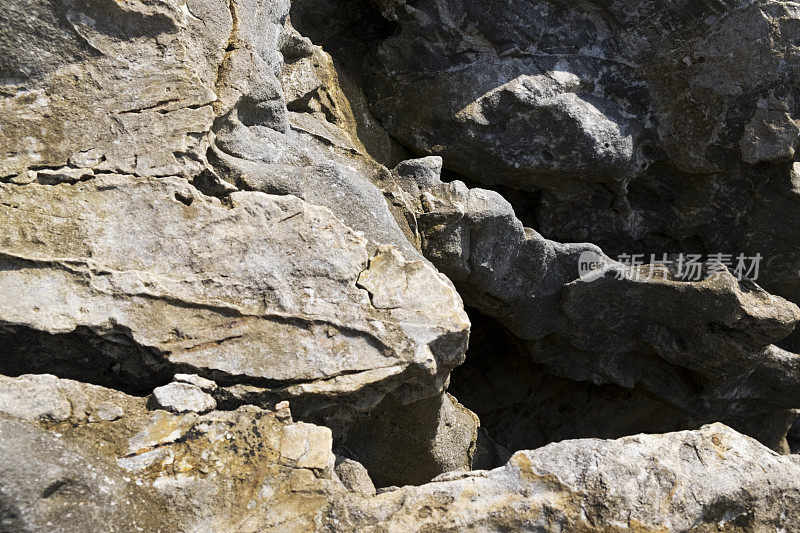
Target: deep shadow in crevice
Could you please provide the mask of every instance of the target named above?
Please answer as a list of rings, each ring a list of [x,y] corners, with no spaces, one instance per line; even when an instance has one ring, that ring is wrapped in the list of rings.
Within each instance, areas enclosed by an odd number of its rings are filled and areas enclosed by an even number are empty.
[[[290,16],[293,27],[317,45],[321,46],[342,66],[350,72],[358,72],[362,68],[365,57],[376,43],[394,34],[399,25],[384,18],[375,3],[368,0],[316,0],[314,1],[292,1]]]
[[[649,395],[643,390],[573,381],[551,375],[525,355],[513,338],[500,323],[472,309],[468,309],[472,325],[472,334],[466,362],[452,372],[449,392],[480,417],[482,427],[495,444],[509,452],[540,447],[552,442],[580,438],[594,438],[613,439],[640,433],[657,433],[698,428],[702,423]]]
[[[133,395],[143,396],[149,394],[155,387],[163,385],[170,381],[174,371],[162,357],[135,344],[124,331],[112,329],[101,336],[88,328],[80,327],[71,332],[53,334],[25,327],[24,326],[0,326],[0,374],[12,377],[28,374],[51,374],[60,378],[76,380],[118,390]]]

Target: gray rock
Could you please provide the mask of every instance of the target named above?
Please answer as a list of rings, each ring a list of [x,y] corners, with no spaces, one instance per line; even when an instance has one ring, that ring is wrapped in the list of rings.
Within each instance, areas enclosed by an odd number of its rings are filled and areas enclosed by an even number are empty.
[[[209,25],[173,1],[151,4],[104,1],[92,5],[25,0],[8,5],[9,14],[4,19],[0,50],[4,58],[2,68],[3,103],[0,120],[5,125],[0,133],[0,144],[15,148],[0,160],[0,176],[14,175],[33,167],[51,167],[56,169],[93,160],[95,171],[111,171],[149,176],[180,175],[189,177],[200,171],[207,143],[205,136],[214,121],[214,73],[222,56],[231,25],[230,13],[222,0],[192,1],[193,6],[216,11],[214,31],[207,31]],[[35,19],[35,31],[29,25]],[[69,176],[69,170],[58,173]]]
[[[40,428],[16,420],[0,419],[0,472],[2,513],[0,513],[0,528],[4,531],[32,532],[39,531],[134,531],[138,529],[161,532],[172,531],[186,523],[179,518],[162,512],[167,502],[150,487],[143,487],[131,482],[111,461],[96,452],[90,443],[74,444]]]
[[[0,412],[3,416],[27,421],[56,423],[61,422],[82,423],[100,420],[109,421],[122,417],[127,411],[134,410],[142,402],[123,393],[88,384],[70,380],[60,379],[54,375],[25,375],[14,378],[0,376]]]
[[[335,466],[330,429],[278,419],[272,412],[248,406],[231,411],[181,415],[162,411],[147,413],[143,400],[99,387],[45,377],[52,389],[61,388],[69,402],[90,393],[98,400],[130,405],[122,420],[92,422],[81,418],[59,426],[42,418],[17,420],[0,417],[0,499],[3,505],[2,528],[16,531],[67,530],[162,531],[210,529],[218,530],[267,529],[350,531],[357,530],[478,529],[484,531],[533,528],[545,531],[576,530],[724,528],[730,530],[791,529],[800,517],[800,461],[780,455],[718,423],[699,430],[658,435],[639,435],[612,441],[592,439],[566,441],[535,450],[517,452],[506,465],[495,470],[444,474],[426,485],[388,488],[373,495],[363,468],[346,459]],[[8,383],[30,381],[32,377],[6,379]],[[347,479],[357,491],[348,490],[339,479]]]
[[[217,389],[217,384],[213,381],[194,374],[184,374],[178,373],[173,376],[173,381],[187,383],[193,385],[208,393]]]
[[[501,7],[478,0],[427,0],[411,4],[387,1],[372,10],[349,3],[347,12],[335,15],[336,1],[300,0],[291,11],[300,30],[331,47],[338,61],[364,71],[363,80],[372,109],[387,130],[418,154],[443,156],[445,168],[473,182],[501,189],[507,198],[517,197],[518,216],[548,239],[560,242],[593,242],[609,254],[718,253],[764,257],[759,283],[768,291],[800,304],[797,241],[793,228],[799,203],[791,171],[799,141],[800,91],[797,81],[800,61],[794,36],[798,15],[793,2],[724,2],[719,4],[652,0],[643,5],[618,0],[567,5],[513,0]],[[379,24],[381,15],[394,24],[387,31],[370,33],[366,26]],[[800,352],[800,332],[784,344]]]
[[[72,416],[65,424],[53,425],[54,419],[26,416],[19,421],[0,416],[0,501],[0,528],[4,531],[110,531],[241,530],[243,523],[262,530],[276,523],[291,523],[293,530],[313,530],[316,514],[328,504],[328,498],[342,498],[350,494],[332,476],[334,461],[331,430],[309,424],[280,421],[270,412],[250,406],[227,412],[175,414],[164,411],[147,412],[143,398],[132,397],[109,389],[50,377],[26,376],[22,378],[4,378],[3,388],[25,385],[32,382],[48,383],[36,392],[43,397],[49,392],[79,406],[89,395],[98,403],[109,402],[127,405],[123,418],[113,421]]]
[[[566,441],[509,457],[510,451],[579,435],[618,436],[640,431],[659,432],[721,420],[782,451],[799,403],[800,361],[787,337],[800,318],[799,308],[766,291],[800,302],[798,239],[798,9],[793,2],[564,2],[451,0],[193,0],[52,2],[25,0],[4,7],[0,36],[0,375],[0,397],[0,530],[292,531],[414,530],[791,530],[800,520],[800,465],[719,424],[688,432],[598,440]],[[646,279],[610,259],[615,253],[663,250],[770,254],[759,285],[738,282],[727,272],[689,283],[666,271]],[[450,372],[464,361],[470,325],[455,285],[470,305],[501,323],[506,345],[474,346],[463,374]],[[586,253],[601,266],[594,276],[580,277],[579,264]],[[444,390],[449,389],[476,404],[487,426]],[[505,195],[451,182],[454,171]],[[359,461],[335,459],[333,449]]]
[[[359,463],[350,459],[343,458],[335,465],[335,473],[344,486],[350,491],[365,497],[370,497],[375,496],[376,490],[367,470]]]
[[[426,0],[414,3],[380,2],[382,14],[397,23],[397,29],[370,46],[367,88],[373,110],[389,132],[419,153],[443,156],[445,165],[487,185],[504,184],[528,189],[557,188],[560,182],[578,179],[611,183],[629,178],[661,154],[688,172],[704,173],[729,168],[739,160],[739,141],[762,147],[766,158],[787,160],[798,138],[792,116],[797,117],[796,86],[791,79],[800,61],[789,29],[796,24],[797,11],[791,2],[753,2],[698,6],[691,12],[687,2],[650,1],[634,10],[624,1],[557,6],[546,2],[512,1],[502,7],[475,0]],[[777,99],[787,104],[779,120],[754,117],[755,125],[746,128],[740,117],[758,108],[765,99]],[[302,1],[297,10],[305,15],[302,28],[324,25],[316,1]],[[357,43],[364,29],[356,18],[351,38]],[[361,52],[355,44],[339,53],[345,58]],[[776,124],[776,130],[759,124]]]
[[[175,382],[159,387],[154,388],[152,396],[153,407],[179,413],[186,412],[191,412],[204,413],[212,410],[216,408],[217,404],[212,396],[202,391],[199,387],[187,383]]]
[[[800,311],[795,305],[744,282],[739,282],[728,272],[706,276],[702,282],[684,282],[667,272],[655,272],[626,266],[611,260],[592,244],[563,244],[547,240],[518,221],[510,204],[494,191],[467,188],[461,181],[421,188],[412,180],[404,180],[405,197],[419,200],[405,205],[415,211],[425,255],[456,284],[467,303],[500,322],[524,344],[526,352],[552,374],[574,380],[644,389],[669,406],[679,407],[688,417],[705,422],[723,420],[777,448],[785,446],[783,439],[791,419],[788,412],[800,401],[795,384],[799,378],[797,357],[771,344],[789,336],[800,317]],[[579,264],[587,253],[602,267],[596,275],[580,277]]]
[[[352,425],[342,443],[350,455],[366,467],[376,486],[383,487],[394,485],[417,484],[425,483],[443,472],[470,470],[475,452],[479,421],[476,415],[461,405],[449,393],[407,405],[403,405],[391,396],[387,396],[370,414]]]

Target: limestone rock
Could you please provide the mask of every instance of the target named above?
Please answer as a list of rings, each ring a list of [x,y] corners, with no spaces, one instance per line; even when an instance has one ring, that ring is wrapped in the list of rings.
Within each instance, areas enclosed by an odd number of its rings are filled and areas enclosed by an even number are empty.
[[[0,517],[2,530],[27,531],[63,530],[164,531],[213,529],[217,531],[262,530],[281,523],[284,530],[312,530],[329,499],[349,494],[332,476],[334,460],[329,429],[308,424],[277,420],[272,413],[250,406],[227,412],[213,411],[204,415],[146,411],[144,398],[131,397],[109,389],[45,376],[40,381],[49,385],[37,391],[41,401],[49,402],[58,397],[78,405],[89,394],[97,401],[111,401],[126,405],[125,416],[117,420],[91,420],[75,415],[54,426],[54,420],[3,407],[0,416],[0,497],[4,512]],[[3,380],[3,387],[20,388],[37,379],[36,375]]]
[[[367,468],[376,486],[385,487],[390,485],[419,484],[426,482],[443,472],[470,470],[475,452],[479,421],[476,415],[462,406],[451,395],[446,394],[404,406],[391,396],[387,396],[367,417],[353,424],[343,442],[343,449]]]
[[[204,392],[198,387],[190,384],[178,382],[174,382],[160,387],[156,387],[153,391],[152,399],[154,408],[158,408],[179,413],[186,412],[191,412],[204,413],[215,409],[217,405],[216,402],[212,396]]]
[[[50,422],[92,422],[100,420],[107,421],[122,417],[125,413],[136,408],[141,402],[125,394],[93,385],[58,378],[52,375],[36,374],[11,378],[0,375],[0,414],[27,421]]]
[[[76,416],[53,427],[53,421],[4,410],[0,417],[0,498],[3,504],[2,528],[17,531],[37,531],[61,528],[164,531],[209,529],[219,530],[346,531],[378,529],[392,531],[423,529],[496,531],[534,527],[545,531],[578,530],[725,528],[732,531],[792,528],[800,516],[800,461],[780,455],[720,424],[666,435],[638,435],[614,441],[591,439],[567,441],[516,453],[504,467],[489,471],[450,473],[422,486],[387,489],[374,496],[368,489],[354,494],[338,481],[349,471],[367,485],[364,473],[353,461],[339,461],[335,476],[330,430],[309,424],[280,421],[270,412],[249,406],[232,411],[185,415],[146,411],[145,400],[95,386],[44,377],[40,396],[64,396],[69,402],[87,394],[128,405],[122,420],[93,422]],[[5,387],[23,386],[35,377],[3,378]]]
[[[420,155],[443,157],[445,170],[457,173],[473,183],[494,187],[512,201],[525,225],[558,242],[592,242],[611,256],[672,253],[717,254],[763,258],[759,283],[764,289],[800,305],[798,242],[793,228],[799,203],[792,170],[800,140],[800,89],[797,82],[800,65],[795,29],[799,15],[793,1],[704,2],[651,0],[642,5],[618,0],[565,5],[513,0],[500,7],[480,0],[427,0],[413,3],[399,2],[348,3],[349,9],[330,24],[336,1],[300,0],[291,8],[297,27],[332,49],[336,60],[366,71],[363,82],[372,110],[387,130]],[[795,333],[783,346],[800,352],[800,333]]]
[[[706,1],[370,0],[0,0],[0,376],[0,531],[435,531],[794,530],[800,522],[800,464],[719,423],[724,422],[780,452],[796,451],[800,372],[799,302],[800,98],[800,9],[790,1]],[[629,268],[611,259],[622,253],[761,254],[765,259],[758,286],[706,265],[695,282],[666,267]],[[479,326],[467,356],[470,323],[464,303]]]
[[[339,479],[349,491],[367,497],[375,496],[376,490],[367,470],[359,462],[349,459],[344,458],[337,462],[335,469],[335,473]]]
[[[245,192],[232,193],[228,206],[200,194],[180,178],[149,179],[106,174],[74,185],[0,185],[5,221],[0,238],[3,268],[0,278],[0,319],[7,337],[22,331],[41,336],[78,335],[99,347],[102,367],[88,370],[123,382],[159,374],[165,366],[177,365],[234,379],[239,376],[276,382],[308,382],[299,394],[352,394],[369,385],[377,403],[382,383],[391,390],[401,385],[410,399],[424,398],[440,390],[450,370],[462,361],[469,325],[453,286],[425,262],[405,263],[426,292],[407,291],[393,296],[396,306],[387,309],[374,306],[367,291],[356,287],[359,279],[370,275],[372,291],[381,294],[385,282],[373,275],[367,241],[337,220],[330,212],[292,197]],[[20,365],[38,371],[46,370],[50,360],[45,352],[29,360],[15,360],[13,348],[2,365]],[[142,358],[120,360],[119,344],[127,345]]]
[[[373,109],[388,131],[419,153],[443,156],[446,166],[487,185],[504,184],[529,189],[557,187],[559,182],[585,178],[610,183],[633,175],[655,158],[666,157],[687,171],[703,173],[728,168],[739,159],[739,140],[761,148],[767,160],[790,158],[798,137],[793,121],[798,116],[796,86],[791,79],[800,59],[792,32],[799,14],[792,2],[762,2],[703,4],[691,10],[688,2],[651,1],[634,9],[625,1],[557,6],[549,3],[513,0],[502,7],[477,0],[427,0],[419,2],[380,2],[382,15],[396,24],[396,30],[370,44],[368,95]],[[769,98],[788,102],[782,116],[764,120],[756,111],[755,124],[746,128],[739,117],[752,114]],[[304,29],[322,25],[317,1],[304,0],[297,11],[306,12]],[[363,27],[356,18],[351,38],[358,42]],[[360,51],[355,45],[340,53],[353,56]]]
[[[206,392],[211,392],[217,389],[217,384],[213,381],[194,374],[184,374],[178,373],[173,376],[174,381],[193,385]]]
[[[92,454],[92,448],[70,443],[42,429],[16,420],[0,419],[0,478],[3,487],[0,496],[3,512],[0,516],[0,530],[27,532],[54,530],[93,531],[101,528],[111,531],[133,531],[139,529],[160,532],[170,531],[183,523],[163,512],[167,502],[152,489],[139,486],[126,480],[125,472],[117,468],[111,460]]]
[[[775,454],[754,441],[719,423],[691,432],[627,437],[616,441],[580,440],[552,444],[538,450],[517,452],[505,467],[496,470],[444,476],[427,485],[385,492],[370,500],[356,517],[347,517],[351,510],[337,512],[328,521],[336,529],[376,527],[391,531],[430,529],[441,531],[471,530],[610,531],[638,530],[643,531],[718,530],[745,531],[792,528],[798,519],[800,462]]]
[[[189,176],[201,170],[206,135],[214,118],[212,106],[216,98],[212,74],[221,58],[232,21],[226,4],[223,0],[193,1],[189,4],[203,17],[203,11],[216,19],[213,31],[207,32],[208,24],[177,2],[161,1],[152,3],[103,1],[89,4],[71,1],[60,3],[26,0],[8,5],[9,14],[2,20],[4,37],[0,43],[4,105],[0,111],[0,143],[11,151],[0,160],[0,176],[12,176],[33,167],[45,168],[80,167],[90,162],[88,172],[119,172],[149,176],[178,175]]]

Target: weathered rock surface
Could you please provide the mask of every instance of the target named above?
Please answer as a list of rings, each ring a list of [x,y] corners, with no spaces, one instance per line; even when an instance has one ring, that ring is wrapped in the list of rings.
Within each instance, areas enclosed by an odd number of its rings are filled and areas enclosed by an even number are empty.
[[[660,435],[627,437],[616,441],[578,440],[552,444],[538,450],[517,452],[505,467],[488,472],[445,475],[425,486],[406,488],[382,494],[369,502],[367,510],[348,522],[346,527],[373,525],[376,530],[398,531],[428,528],[439,531],[631,531],[731,530],[738,531],[793,529],[798,518],[798,506],[797,459],[774,454],[756,442],[720,424],[714,424],[697,431]],[[344,520],[345,514],[340,512],[333,519]],[[758,456],[756,463],[750,463],[748,458]]]
[[[613,530],[754,530],[791,529],[800,517],[800,461],[780,455],[718,423],[697,431],[627,437],[616,441],[573,440],[515,454],[505,466],[495,470],[448,474],[424,486],[389,489],[376,496],[367,491],[352,492],[339,481],[337,472],[358,471],[357,462],[335,462],[329,429],[278,419],[275,413],[249,406],[228,412],[214,411],[204,415],[147,411],[144,400],[99,387],[46,376],[1,377],[0,400],[0,468],[3,529],[19,531],[64,530],[111,530],[187,531],[207,529],[233,531],[348,531],[469,530],[498,531],[511,529],[608,531]],[[8,410],[14,390],[23,389],[39,382],[38,401],[46,405],[92,397],[124,406],[124,417],[114,421],[87,418],[91,404],[57,415],[41,410]]]
[[[375,21],[366,7],[349,9],[338,27],[323,23],[335,1],[303,0],[294,6],[299,27],[330,43],[341,62],[349,61],[366,72],[364,84],[371,108],[390,133],[419,154],[443,156],[445,168],[483,185],[511,188],[527,226],[558,242],[593,242],[610,255],[681,253],[763,256],[760,284],[769,291],[800,304],[795,215],[798,205],[793,166],[800,141],[800,100],[797,4],[787,1],[677,2],[654,0],[634,5],[624,1],[567,3],[511,1],[500,7],[478,0],[426,0],[413,3],[380,1],[372,16],[384,19],[391,29],[377,35],[362,28]],[[336,32],[345,32],[356,44],[342,46]],[[800,339],[796,334],[784,344],[799,352]]]
[[[794,531],[800,521],[800,461],[778,455],[738,430],[781,452],[797,451],[800,392],[799,319],[800,287],[797,227],[800,132],[800,10],[794,2],[762,0],[707,2],[404,0],[0,0],[0,368],[0,531],[564,531]],[[671,269],[628,268],[610,259],[622,253],[761,254],[764,259],[757,286],[706,266],[702,280],[688,281]],[[464,303],[479,326],[467,355],[470,322]],[[602,268],[580,277],[587,256]]]
[[[370,113],[354,82],[339,76],[330,57],[290,27],[287,1],[164,0],[153,3],[104,1],[94,4],[28,2],[12,8],[3,23],[12,38],[2,46],[26,48],[25,53],[4,57],[2,146],[15,147],[4,156],[0,178],[3,223],[0,336],[7,345],[0,369],[4,373],[48,372],[140,393],[154,392],[153,403],[177,411],[206,411],[218,404],[228,409],[250,401],[266,406],[291,397],[294,411],[329,425],[344,439],[353,420],[364,416],[388,394],[400,405],[442,395],[450,371],[463,360],[470,325],[454,287],[419,254],[373,180],[390,173],[368,155],[399,162],[404,152],[374,120],[363,132]],[[177,373],[188,372],[219,381],[226,388],[201,392],[185,384],[164,385]],[[426,414],[433,425],[440,415],[434,410]],[[32,33],[26,17],[39,17]],[[465,452],[475,443],[467,439],[459,444]]]
[[[168,384],[154,389],[152,396],[152,401],[155,407],[174,412],[191,412],[204,413],[213,410],[217,405],[215,399],[198,387],[192,384],[177,382],[173,382]]]
[[[366,497],[371,497],[376,495],[376,489],[365,467],[356,461],[344,458],[336,464],[335,469],[336,474],[339,479],[348,490]]]
[[[25,376],[14,379],[1,377],[0,399],[0,476],[2,480],[0,526],[4,531],[93,531],[102,530],[125,531],[253,531],[268,528],[299,531],[313,529],[330,496],[347,492],[333,477],[334,459],[330,429],[278,419],[275,413],[248,406],[225,412],[175,414],[160,410],[148,412],[145,399],[128,396],[112,390],[47,376]],[[124,416],[114,421],[96,419],[86,398],[114,403],[124,409]],[[31,383],[38,383],[37,398],[28,400],[29,406],[23,410],[13,407],[18,398],[13,391],[28,390]],[[64,404],[73,408],[58,412],[40,407]]]
[[[3,102],[0,112],[0,145],[4,146],[0,169],[1,177],[37,175],[36,169],[78,169],[89,176],[95,172],[116,172],[146,176],[180,175],[189,178],[200,171],[207,143],[206,135],[214,119],[214,82],[218,64],[221,60],[233,20],[224,0],[181,2],[119,2],[104,0],[97,2],[25,0],[4,3],[7,14],[3,19],[2,62],[0,66]],[[192,14],[193,7],[208,23]]]
[[[367,468],[376,485],[380,487],[391,485],[420,484],[427,482],[441,472],[471,470],[476,445],[479,420],[474,414],[462,406],[450,395],[446,394],[403,406],[388,396],[368,416],[354,424],[343,444],[345,450]]]
[[[800,60],[796,30],[798,15],[796,3],[763,1],[701,3],[652,0],[635,7],[624,1],[564,4],[513,0],[499,7],[477,0],[425,0],[418,2],[380,2],[384,16],[395,21],[398,30],[379,42],[369,57],[370,73],[369,94],[373,109],[390,133],[418,152],[444,156],[446,166],[487,184],[505,184],[531,189],[559,185],[554,179],[623,182],[647,163],[665,156],[687,172],[706,173],[728,169],[737,162],[790,161],[799,140],[796,74]]]
[[[179,366],[230,380],[240,379],[287,385],[306,382],[300,393],[333,396],[368,389],[377,404],[383,393],[400,388],[411,400],[427,397],[441,388],[450,370],[462,361],[469,327],[459,297],[448,280],[423,261],[408,261],[388,247],[370,258],[367,241],[337,220],[328,210],[310,205],[294,197],[245,192],[231,193],[226,204],[198,193],[184,179],[106,175],[73,185],[0,185],[5,221],[0,238],[3,270],[0,276],[0,319],[10,346],[18,330],[48,335],[94,335],[105,358],[103,369],[85,368],[103,379],[133,380]],[[2,365],[44,372],[55,353],[20,360],[12,347]],[[142,361],[120,360],[115,347],[125,341],[142,354]],[[392,271],[389,279],[372,273],[375,268]]]
[[[795,305],[760,289],[757,285],[738,281],[728,272],[710,273],[700,282],[685,282],[667,270],[655,272],[615,263],[592,244],[563,244],[547,240],[518,221],[510,204],[494,191],[467,188],[462,182],[436,183],[426,174],[418,184],[418,176],[399,166],[396,172],[408,198],[420,199],[408,207],[415,210],[425,255],[456,283],[467,304],[502,322],[513,335],[522,340],[527,354],[555,375],[598,385],[611,383],[628,388],[642,388],[666,403],[685,412],[688,418],[708,422],[722,419],[774,447],[786,447],[782,440],[794,416],[790,411],[799,400],[796,384],[800,378],[800,357],[769,344],[788,337],[800,317],[800,311]],[[579,276],[579,263],[587,253],[604,266],[595,276]],[[435,171],[436,161],[427,161]]]

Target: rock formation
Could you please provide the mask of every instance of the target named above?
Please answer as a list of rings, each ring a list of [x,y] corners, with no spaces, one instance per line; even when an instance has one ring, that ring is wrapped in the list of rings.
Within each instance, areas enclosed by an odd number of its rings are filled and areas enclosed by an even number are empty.
[[[800,168],[800,9],[794,2],[771,0],[703,1],[271,0],[0,0],[0,432],[0,531],[530,531],[800,530],[800,430],[800,336],[799,221]],[[747,277],[713,258],[762,257],[761,270]],[[675,264],[681,253],[699,258],[694,278]],[[636,255],[661,258],[635,266],[621,260]]]

